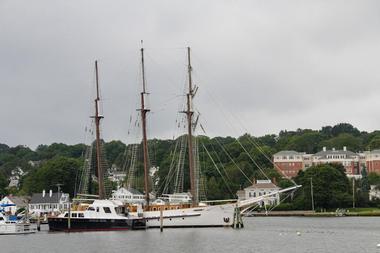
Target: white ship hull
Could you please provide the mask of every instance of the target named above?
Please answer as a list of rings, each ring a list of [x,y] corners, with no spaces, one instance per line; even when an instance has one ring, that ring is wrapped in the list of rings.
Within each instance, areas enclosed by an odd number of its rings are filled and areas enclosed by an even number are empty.
[[[36,232],[36,228],[32,225],[28,223],[25,224],[21,223],[11,223],[7,224],[0,224],[0,235],[15,234],[25,234],[34,233]]]
[[[229,227],[233,225],[234,210],[237,204],[222,204],[224,205],[219,205],[199,207],[189,208],[170,210],[163,210],[163,227],[175,228],[186,227]],[[160,211],[148,211],[143,213],[146,220],[146,227],[151,228],[160,227]]]

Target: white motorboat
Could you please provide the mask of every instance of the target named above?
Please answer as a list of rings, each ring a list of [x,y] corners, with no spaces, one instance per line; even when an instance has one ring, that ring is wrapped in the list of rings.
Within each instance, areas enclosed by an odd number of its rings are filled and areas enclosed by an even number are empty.
[[[3,210],[0,210],[0,235],[21,234],[26,234],[35,233],[37,230],[36,226],[32,224],[28,220],[24,218],[20,220],[16,216],[12,215],[8,215],[3,212]],[[6,204],[2,204],[0,207],[3,208],[9,206],[13,206],[15,205]]]

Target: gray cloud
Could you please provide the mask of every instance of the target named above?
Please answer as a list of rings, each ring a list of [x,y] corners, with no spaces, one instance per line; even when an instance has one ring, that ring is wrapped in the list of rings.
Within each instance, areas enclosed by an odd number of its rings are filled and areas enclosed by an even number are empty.
[[[127,142],[134,141],[128,133],[130,115],[135,114],[138,107],[139,79],[139,55],[140,39],[145,41],[150,106],[152,110],[149,120],[150,137],[171,138],[176,131],[175,121],[186,79],[185,47],[189,45],[193,48],[194,81],[200,87],[196,103],[208,132],[213,135],[238,135],[248,131],[256,135],[275,133],[282,129],[315,128],[340,122],[350,122],[364,130],[372,131],[380,125],[377,115],[380,74],[377,68],[380,64],[379,1],[191,1],[114,1],[89,0],[74,1],[18,1],[2,0],[0,4],[0,112],[1,118],[0,141],[11,145],[24,144],[34,147],[39,144],[55,142],[76,143],[84,141],[84,128],[89,124],[93,106],[94,78],[93,61],[99,58],[104,114],[103,135],[107,140],[118,139]]]

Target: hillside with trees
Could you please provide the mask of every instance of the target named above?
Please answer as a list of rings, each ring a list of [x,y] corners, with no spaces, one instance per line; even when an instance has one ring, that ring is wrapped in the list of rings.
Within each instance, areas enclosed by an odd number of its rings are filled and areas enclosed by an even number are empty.
[[[293,150],[301,152],[312,153],[320,151],[324,147],[341,149],[344,145],[349,150],[356,152],[376,149],[380,149],[380,131],[369,132],[361,131],[346,122],[332,126],[324,126],[320,130],[304,129],[293,131],[282,130],[279,134],[272,134],[259,137],[254,137],[247,133],[237,138],[231,137],[217,137],[197,136],[202,177],[205,183],[205,193],[208,199],[235,198],[236,191],[250,185],[250,179],[265,179],[260,169],[261,168],[269,178],[276,180],[280,186],[287,186],[290,182],[284,179],[273,168],[271,161],[272,155],[281,150]],[[9,193],[24,195],[29,195],[34,192],[39,192],[45,189],[55,189],[55,184],[62,184],[62,191],[69,192],[71,196],[75,193],[83,164],[86,144],[67,145],[62,143],[54,143],[50,145],[39,145],[34,151],[25,146],[10,147],[5,144],[0,144],[0,196]],[[310,205],[308,193],[308,181],[311,177],[315,178],[315,190],[321,194],[314,197],[319,208],[330,208],[348,205],[349,200],[352,199],[351,184],[339,167],[327,165],[326,166],[311,168],[299,174],[295,180],[304,186],[302,190],[298,190],[291,208],[308,209]],[[171,154],[175,146],[176,140],[165,140],[153,139],[149,141],[150,158],[152,166],[159,167],[157,178],[159,187],[168,174],[172,159]],[[120,170],[125,170],[125,161],[129,158],[127,150],[131,146],[117,140],[104,143],[104,147],[108,164]],[[16,168],[21,168],[24,172],[18,188],[7,188],[12,171]],[[368,184],[380,185],[380,175],[369,174],[366,178]],[[362,205],[368,204],[364,193],[357,198],[363,198]],[[189,187],[189,182],[185,181],[185,189]],[[188,173],[185,169],[185,178]],[[136,177],[142,177],[141,173]]]

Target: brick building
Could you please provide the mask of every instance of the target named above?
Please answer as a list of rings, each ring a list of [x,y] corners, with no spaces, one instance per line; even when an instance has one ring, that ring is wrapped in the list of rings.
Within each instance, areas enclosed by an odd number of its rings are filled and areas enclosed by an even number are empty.
[[[331,150],[327,150],[324,146],[323,150],[313,155],[313,165],[325,164],[330,163],[342,164],[344,167],[347,175],[356,175],[360,174],[360,155],[355,153],[351,151],[348,151],[346,147],[343,147],[343,150],[337,150],[334,148]]]
[[[274,154],[273,158],[275,167],[278,170],[286,177],[295,177],[298,173],[301,170],[305,168],[303,157],[303,156],[307,154],[289,150],[291,151],[281,151],[275,154]]]
[[[364,164],[369,172],[376,172],[380,174],[380,150],[376,150],[358,154],[350,151],[345,147],[341,150],[337,150],[334,148],[331,150],[327,150],[325,146],[321,151],[314,154],[309,154],[293,151],[291,150],[281,151],[273,155],[273,160],[275,168],[281,172],[286,177],[295,177],[300,170],[304,170],[311,166],[315,165],[331,163],[341,164],[343,165],[348,176],[359,175]]]
[[[365,152],[365,163],[367,170],[368,173],[374,172],[380,174],[380,151],[378,148],[377,150],[369,151]]]

